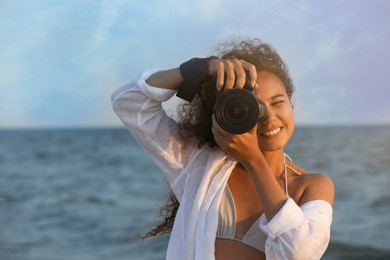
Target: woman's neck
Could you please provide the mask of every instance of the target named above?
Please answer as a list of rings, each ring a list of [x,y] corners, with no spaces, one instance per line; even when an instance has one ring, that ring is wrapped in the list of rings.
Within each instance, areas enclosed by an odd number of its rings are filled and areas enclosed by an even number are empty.
[[[268,164],[274,174],[275,177],[278,178],[283,174],[284,170],[284,154],[283,150],[280,150],[276,151],[271,151],[263,152],[264,157]]]

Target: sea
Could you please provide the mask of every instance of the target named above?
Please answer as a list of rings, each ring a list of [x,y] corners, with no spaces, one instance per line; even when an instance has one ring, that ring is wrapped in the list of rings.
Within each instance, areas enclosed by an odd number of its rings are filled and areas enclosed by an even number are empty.
[[[139,238],[161,220],[158,216],[170,189],[157,167],[140,148],[125,128],[98,128],[94,129],[4,130],[0,130],[0,260],[112,260],[136,259],[143,260],[164,259],[169,235],[159,236],[147,239]],[[297,164],[311,172],[320,172],[329,175],[335,183],[336,192],[330,245],[322,259],[390,259],[390,126],[297,126],[293,137],[285,150]]]

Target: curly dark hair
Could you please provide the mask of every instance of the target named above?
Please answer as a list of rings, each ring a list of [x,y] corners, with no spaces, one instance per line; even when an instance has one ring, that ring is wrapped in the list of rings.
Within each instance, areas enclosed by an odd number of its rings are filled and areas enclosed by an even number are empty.
[[[211,78],[202,83],[200,93],[198,93],[190,103],[183,103],[178,110],[178,137],[184,143],[195,142],[199,147],[207,143],[211,148],[217,145],[215,141],[211,130],[212,122],[212,109],[214,105],[216,93],[215,84],[215,78]],[[244,60],[254,65],[258,71],[267,71],[272,73],[280,79],[284,86],[290,102],[294,91],[294,86],[286,65],[279,55],[270,45],[265,43],[259,39],[253,39],[251,40],[243,40],[226,42],[218,46],[215,51],[217,57],[224,59],[234,58]],[[174,194],[171,192],[166,203],[162,208],[160,212],[165,220],[146,234],[143,238],[154,236],[158,234],[166,234],[171,232],[179,204]]]

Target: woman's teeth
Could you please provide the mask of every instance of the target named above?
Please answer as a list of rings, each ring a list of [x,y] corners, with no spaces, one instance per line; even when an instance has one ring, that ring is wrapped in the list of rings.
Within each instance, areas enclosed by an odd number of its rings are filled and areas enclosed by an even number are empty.
[[[282,129],[279,128],[275,129],[271,131],[263,133],[263,135],[268,136],[272,136],[280,132],[280,130]]]

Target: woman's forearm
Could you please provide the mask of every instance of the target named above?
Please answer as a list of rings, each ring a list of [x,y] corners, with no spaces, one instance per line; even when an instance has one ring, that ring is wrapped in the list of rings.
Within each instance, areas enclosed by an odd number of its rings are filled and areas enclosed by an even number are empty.
[[[183,80],[183,77],[181,76],[179,68],[175,68],[173,69],[162,71],[160,71],[150,76],[146,81],[148,85],[160,88],[171,89],[177,89],[180,84]]]
[[[287,199],[286,195],[276,179],[264,158],[259,158],[259,159],[250,163],[245,163],[244,166],[247,170],[254,184],[257,193],[263,205],[265,215],[268,220],[271,220],[276,213],[282,208]]]

